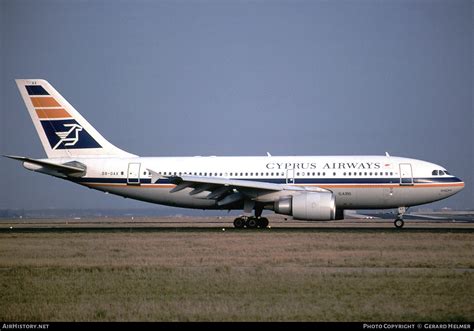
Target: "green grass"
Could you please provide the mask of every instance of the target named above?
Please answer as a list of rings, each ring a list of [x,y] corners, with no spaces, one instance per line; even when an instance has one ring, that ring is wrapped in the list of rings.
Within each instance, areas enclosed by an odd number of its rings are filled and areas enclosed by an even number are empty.
[[[431,233],[414,234],[397,232],[377,234],[343,232],[339,233],[270,233],[258,232],[197,233],[126,233],[0,234],[0,320],[32,321],[399,321],[473,321],[474,314],[473,234]]]

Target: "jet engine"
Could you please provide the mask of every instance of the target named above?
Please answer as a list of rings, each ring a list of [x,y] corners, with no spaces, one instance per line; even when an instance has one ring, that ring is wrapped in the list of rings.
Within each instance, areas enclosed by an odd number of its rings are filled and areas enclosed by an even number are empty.
[[[312,221],[325,221],[339,219],[343,219],[343,210],[336,210],[335,196],[330,192],[306,192],[301,194],[288,197],[280,198],[280,200],[274,202],[274,209],[275,213],[293,216],[294,219]]]

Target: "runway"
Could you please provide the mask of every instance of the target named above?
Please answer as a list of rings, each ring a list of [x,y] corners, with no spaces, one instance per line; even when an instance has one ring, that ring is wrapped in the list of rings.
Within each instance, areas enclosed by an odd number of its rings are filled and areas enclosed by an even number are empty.
[[[265,229],[235,229],[232,224],[234,217],[121,217],[111,218],[102,217],[98,218],[69,218],[47,219],[0,219],[0,233],[51,232],[133,232],[137,233],[144,232],[218,232],[229,231],[246,233],[251,232],[263,233],[282,232],[317,232],[324,233],[331,232],[354,233],[383,232],[406,232],[442,233],[446,232],[457,233],[469,233],[474,232],[474,221],[440,220],[411,219],[405,221],[404,229],[395,229],[392,220],[382,219],[347,219],[338,221],[322,222],[307,222],[287,220],[281,217],[270,218],[270,226]]]

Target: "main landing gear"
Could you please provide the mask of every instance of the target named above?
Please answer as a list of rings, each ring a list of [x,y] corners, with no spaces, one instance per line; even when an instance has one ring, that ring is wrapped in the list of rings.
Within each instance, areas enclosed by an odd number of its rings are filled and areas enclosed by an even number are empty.
[[[269,223],[268,219],[264,217],[243,216],[236,218],[234,221],[234,227],[238,229],[242,229],[245,228],[249,229],[266,228],[268,227]]]
[[[404,225],[403,216],[406,213],[407,209],[406,207],[399,207],[397,217],[394,222],[395,227],[399,229],[403,228]]]

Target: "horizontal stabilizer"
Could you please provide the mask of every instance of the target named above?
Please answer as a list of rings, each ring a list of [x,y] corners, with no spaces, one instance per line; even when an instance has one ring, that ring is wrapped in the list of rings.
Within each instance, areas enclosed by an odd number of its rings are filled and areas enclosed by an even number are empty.
[[[31,170],[39,170],[42,168],[55,171],[67,176],[76,177],[81,177],[85,174],[86,170],[86,166],[79,162],[74,161],[63,164],[59,164],[48,161],[35,159],[20,156],[2,155],[5,157],[23,162],[25,167]],[[27,166],[30,164],[35,165],[41,168],[35,169]]]

